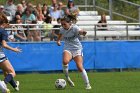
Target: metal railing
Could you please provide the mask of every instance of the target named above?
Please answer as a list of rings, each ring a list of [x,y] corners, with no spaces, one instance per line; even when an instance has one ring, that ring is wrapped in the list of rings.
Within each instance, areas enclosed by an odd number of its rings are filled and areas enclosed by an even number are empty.
[[[104,27],[101,28],[99,29],[98,25],[100,24],[77,24],[79,27],[87,31],[87,33],[86,37],[82,37],[83,39],[81,40],[85,40],[87,41],[92,39],[92,41],[94,40],[98,40],[98,38],[103,37],[115,37],[113,36],[117,37],[117,39],[111,39],[114,40],[120,40],[122,39],[118,39],[118,37],[123,37],[122,41],[123,40],[131,40],[130,36],[131,37],[140,37],[140,23],[128,23],[124,24],[107,24],[106,23],[107,27],[108,28]],[[18,30],[24,30],[28,31],[37,30],[42,31],[40,30],[45,30],[49,29],[51,32],[51,30],[60,29],[58,28],[43,28],[41,27],[45,24],[11,24],[11,26],[26,26],[26,29],[25,27],[23,28],[7,28],[5,29],[9,31]],[[82,28],[82,26],[89,26],[87,27],[91,26],[91,28],[92,29],[88,30],[90,28]],[[33,28],[30,28],[30,26],[39,26],[36,28],[37,27]],[[118,28],[115,28],[115,26],[118,26]],[[138,39],[133,39],[135,40],[139,40],[140,38]],[[102,29],[107,29],[107,30],[105,30]],[[123,26],[123,28],[120,27]],[[103,30],[101,30],[100,29],[101,29]]]

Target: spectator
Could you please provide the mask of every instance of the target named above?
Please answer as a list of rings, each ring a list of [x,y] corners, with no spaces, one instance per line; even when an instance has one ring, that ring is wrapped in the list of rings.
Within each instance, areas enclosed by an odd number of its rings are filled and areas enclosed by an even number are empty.
[[[6,5],[4,7],[5,11],[9,12],[10,13],[11,13],[13,19],[15,16],[16,10],[16,6],[14,5],[14,1],[12,0],[7,0]]]
[[[103,14],[101,14],[101,20],[98,21],[98,26],[97,24],[98,30],[107,30],[107,23],[106,16],[103,12]]]
[[[29,41],[41,41],[40,34],[40,33],[37,29],[36,31],[37,26],[36,28],[37,21],[35,20],[34,19],[31,23],[31,24],[35,24],[29,27],[34,29],[29,31],[28,32],[27,36],[28,40]]]
[[[4,6],[2,5],[0,5],[0,12],[4,12]]]
[[[76,19],[71,21],[74,23],[78,22],[77,21],[77,15],[78,17],[79,11],[80,11],[78,7],[76,6],[75,5],[73,1],[74,0],[68,0],[67,8],[65,10],[65,14],[67,15],[74,16],[72,17],[76,18]]]
[[[24,24],[28,23],[32,23],[32,21],[36,20],[36,17],[33,13],[32,15],[32,11],[30,9],[26,9],[25,12],[22,17],[23,23],[26,23]]]
[[[44,20],[47,19],[48,16],[50,16],[47,4],[43,4],[42,11],[43,16],[44,14]]]
[[[50,38],[50,42],[51,40],[51,30],[53,27],[52,23],[51,25],[52,19],[50,16],[48,16],[44,23],[44,27],[43,25],[44,30],[42,34],[43,35],[42,40],[48,37]]]
[[[15,17],[14,21],[16,22],[17,20],[21,19],[21,18],[23,14],[24,9],[23,8],[21,4],[18,4],[17,7],[16,14],[15,12]]]
[[[51,40],[52,41],[54,41],[52,40],[57,41],[58,36],[60,31],[59,28],[61,27],[60,22],[61,24],[61,18],[58,18],[57,21],[58,24],[56,26],[55,24],[53,28],[55,29],[52,29],[52,33],[50,41]]]
[[[22,31],[23,27],[22,25],[18,25],[18,26],[15,27],[19,29],[20,30],[15,30],[14,35],[14,36],[16,40],[16,41],[20,41],[20,42],[28,40],[27,39],[27,38],[24,31],[23,29]],[[16,24],[22,24],[22,20],[18,19],[16,22]]]
[[[60,18],[62,18],[64,17],[64,10],[61,8],[63,8],[63,4],[64,3],[60,2],[58,4],[58,11],[60,11],[60,15],[61,13]]]
[[[57,4],[55,4],[53,5],[53,9],[50,13],[50,17],[51,16],[53,21],[55,21],[59,18],[61,17],[61,12],[56,9],[58,8]]]
[[[107,26],[107,22],[105,13],[101,14],[101,20],[98,21],[97,30],[106,31],[108,30]],[[114,37],[109,37],[105,36],[104,38],[103,36],[104,40],[111,39],[115,39],[117,37],[112,36]]]
[[[21,2],[24,12],[26,8],[27,7],[26,2],[27,1],[23,0]]]
[[[40,4],[38,4],[36,8],[37,14],[37,21],[44,21],[44,16],[42,12],[42,9]]]
[[[28,2],[27,5],[26,10],[30,10],[32,14],[35,14],[33,15],[37,16],[37,12],[32,3],[30,2]]]
[[[67,16],[68,15],[78,15],[79,13],[79,8],[76,6],[75,5],[73,1],[74,0],[68,0],[67,8],[65,12]]]
[[[49,12],[50,12],[55,8],[52,6],[57,5],[57,0],[52,0],[52,4],[50,8],[49,7]]]

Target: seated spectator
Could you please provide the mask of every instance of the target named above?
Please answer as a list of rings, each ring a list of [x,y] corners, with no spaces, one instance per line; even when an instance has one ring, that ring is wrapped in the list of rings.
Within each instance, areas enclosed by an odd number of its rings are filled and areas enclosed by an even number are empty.
[[[52,29],[51,39],[49,40],[53,41],[57,41],[58,36],[60,31],[59,28],[61,27],[60,22],[61,24],[61,19],[59,18],[58,17],[57,22],[59,24],[55,25],[54,26],[53,28],[55,29]]]
[[[53,27],[52,23],[51,25],[52,19],[49,15],[43,24],[43,28],[44,28],[42,35],[42,37],[43,35],[42,40],[48,37],[49,37],[51,41],[51,30]]]
[[[14,36],[16,40],[16,41],[23,42],[21,41],[26,41],[27,39],[26,34],[25,36],[25,31],[21,29],[23,29],[23,26],[22,25],[18,25],[15,27],[19,29],[14,31],[16,32],[15,33]],[[16,20],[16,24],[22,24],[22,20],[21,19],[17,19],[19,20]]]
[[[73,1],[74,0],[68,0],[67,8],[65,10],[65,14],[68,15],[75,16],[76,19],[72,21],[74,22],[72,23],[76,23],[77,21],[77,17],[79,13],[79,11],[80,11],[78,7],[76,6],[75,5]]]
[[[49,13],[50,12],[54,9],[54,5],[57,5],[57,0],[51,0],[52,3],[49,9]]]
[[[21,4],[18,4],[17,6],[17,10],[16,11],[14,20],[15,22],[20,19],[21,19],[21,18],[23,14],[24,10]]]
[[[32,14],[35,14],[33,15],[37,16],[37,12],[34,6],[30,1],[29,3],[28,1],[27,6],[25,10],[26,12],[26,10],[30,10]]]
[[[64,3],[60,2],[58,4],[58,12],[59,10],[61,15],[60,18],[61,18],[65,17],[64,16],[63,4]]]
[[[29,31],[28,30],[27,37],[28,41],[41,41],[40,34],[40,33],[37,29],[36,31],[37,26],[36,25],[33,25],[29,27],[34,29]],[[33,20],[31,24],[37,24],[37,21],[35,20]]]
[[[44,16],[42,12],[42,9],[40,4],[38,4],[36,8],[37,14],[37,21],[44,21]]]
[[[44,19],[45,21],[47,17],[50,16],[50,15],[47,4],[43,4],[42,11],[43,16],[44,14]]]
[[[4,6],[2,5],[0,5],[0,12],[4,12]]]
[[[26,8],[27,7],[26,2],[27,1],[23,0],[21,2],[23,9],[24,12]]]
[[[33,12],[29,9],[26,9],[22,17],[23,22],[24,24],[31,23],[32,23],[32,21],[36,20],[36,18],[34,14],[31,13]]]
[[[53,7],[54,7],[52,11],[50,11],[50,16],[51,16],[53,21],[55,21],[59,18],[61,17],[61,12],[56,9],[58,8],[57,4],[54,4]]]
[[[7,0],[6,5],[4,7],[5,11],[11,13],[13,19],[15,16],[16,10],[16,6],[14,5],[14,1],[12,0]]]
[[[107,30],[107,24],[106,15],[103,13],[101,16],[101,20],[98,21],[98,25],[97,26],[98,28],[96,29],[101,30]]]

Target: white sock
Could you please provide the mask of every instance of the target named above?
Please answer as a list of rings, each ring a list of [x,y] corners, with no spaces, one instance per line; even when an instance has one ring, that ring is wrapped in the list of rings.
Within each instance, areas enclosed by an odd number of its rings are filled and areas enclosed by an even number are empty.
[[[4,82],[0,80],[0,89],[3,91],[5,91],[6,87],[7,88],[5,84],[4,86]]]
[[[68,72],[68,67],[70,66],[66,65],[63,65],[63,72],[65,75],[67,79],[69,77]]]
[[[89,84],[89,80],[87,74],[87,73],[84,68],[83,71],[81,73],[83,79],[86,85]]]

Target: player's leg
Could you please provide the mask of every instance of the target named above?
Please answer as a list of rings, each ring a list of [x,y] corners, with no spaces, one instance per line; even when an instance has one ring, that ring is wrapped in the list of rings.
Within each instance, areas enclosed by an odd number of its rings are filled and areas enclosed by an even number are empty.
[[[87,74],[87,73],[83,67],[83,59],[82,55],[76,55],[78,56],[74,57],[74,61],[75,61],[78,69],[81,74],[83,79],[85,83],[86,89],[91,89],[91,88]]]
[[[72,56],[70,52],[66,50],[63,52],[63,72],[65,75],[66,79],[70,86],[74,87],[75,86],[71,79],[70,80],[68,69],[69,69],[69,65],[68,64],[72,58]]]
[[[5,76],[4,81],[6,84],[10,83],[15,90],[18,91],[19,91],[19,81],[17,82],[14,81],[14,76],[15,78],[16,74],[12,66],[9,61],[10,60],[7,60],[3,61],[1,64],[0,62],[0,67],[3,71],[4,75]]]

